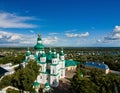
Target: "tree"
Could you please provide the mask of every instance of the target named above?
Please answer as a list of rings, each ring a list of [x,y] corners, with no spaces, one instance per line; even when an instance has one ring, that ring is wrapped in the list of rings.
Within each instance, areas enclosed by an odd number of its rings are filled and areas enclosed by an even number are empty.
[[[40,66],[36,64],[38,63],[33,61],[32,62],[31,60],[25,68],[23,68],[19,69],[14,75],[13,79],[12,80],[13,86],[14,86],[22,90],[31,91],[33,91],[33,87],[32,89],[33,85],[33,84],[39,73]]]
[[[89,80],[91,79],[80,77],[80,74],[77,73],[71,80],[72,92],[73,93],[96,93],[97,89],[95,85],[92,81]]]
[[[7,76],[3,77],[3,78],[0,82],[0,88],[4,88],[4,87],[12,85],[11,84],[11,76]]]
[[[118,93],[120,92],[120,77],[119,75],[111,74],[112,73],[105,75],[107,74],[104,74],[102,70],[96,69],[90,69],[89,73],[87,69],[85,72],[85,69],[81,68],[83,67],[78,66],[77,71],[73,78],[71,80],[71,87],[72,93],[115,93],[115,91],[118,91]],[[82,77],[80,76],[80,72],[83,72],[84,74],[84,77]],[[85,74],[87,72],[89,76],[90,77],[86,77],[87,74]]]

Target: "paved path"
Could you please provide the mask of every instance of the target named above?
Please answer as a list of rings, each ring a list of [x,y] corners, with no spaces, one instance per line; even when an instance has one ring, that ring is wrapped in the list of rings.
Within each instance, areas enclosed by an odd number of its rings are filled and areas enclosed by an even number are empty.
[[[70,87],[71,89],[70,80],[75,74],[75,71],[66,71],[66,77],[62,79],[60,79],[59,86],[57,88],[53,88],[53,92],[51,93],[70,93]]]
[[[110,71],[111,73],[118,74],[120,75],[120,72],[119,71],[111,70]]]
[[[20,90],[16,88],[11,86],[10,86],[3,88],[0,92],[1,93],[8,93],[6,92],[8,88],[16,90]]]

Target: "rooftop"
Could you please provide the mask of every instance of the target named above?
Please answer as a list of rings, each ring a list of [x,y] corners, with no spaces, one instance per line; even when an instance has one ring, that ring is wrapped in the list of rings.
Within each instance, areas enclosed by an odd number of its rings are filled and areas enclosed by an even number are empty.
[[[34,84],[34,87],[38,87],[39,85],[39,83],[38,82],[34,82],[33,86]]]
[[[65,67],[74,66],[78,66],[76,65],[80,63],[79,62],[72,60],[65,60]]]
[[[9,72],[7,70],[1,67],[0,68],[0,77],[1,77],[7,72]]]
[[[88,66],[98,68],[106,70],[106,69],[110,69],[109,68],[106,64],[98,62],[85,62],[85,64],[83,65]]]

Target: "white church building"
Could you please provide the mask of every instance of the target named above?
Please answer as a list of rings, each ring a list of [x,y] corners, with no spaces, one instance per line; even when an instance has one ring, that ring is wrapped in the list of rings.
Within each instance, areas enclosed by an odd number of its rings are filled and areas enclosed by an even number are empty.
[[[37,42],[38,43],[34,46],[35,52],[34,54],[30,54],[32,53],[28,50],[26,53],[26,58],[23,63],[24,67],[30,59],[35,60],[37,61],[35,62],[39,63],[37,64],[41,66],[40,70],[40,74],[37,77],[36,82],[40,83],[41,84],[46,84],[47,82],[51,85],[49,86],[56,87],[59,85],[59,80],[60,78],[64,78],[65,76],[65,59],[63,50],[62,48],[60,53],[57,53],[55,49],[52,51],[51,52],[51,48],[48,53],[45,53],[44,46],[42,43],[42,40],[40,34],[38,34]]]

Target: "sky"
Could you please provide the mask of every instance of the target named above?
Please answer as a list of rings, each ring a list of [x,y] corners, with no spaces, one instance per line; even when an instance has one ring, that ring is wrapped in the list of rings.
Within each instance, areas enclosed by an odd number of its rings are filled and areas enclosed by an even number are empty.
[[[43,41],[44,46],[49,46],[76,47],[120,47],[120,4],[120,0],[0,0],[0,47],[7,47],[12,46],[10,47],[29,46],[33,46],[36,44],[37,40],[37,34],[40,33]]]

